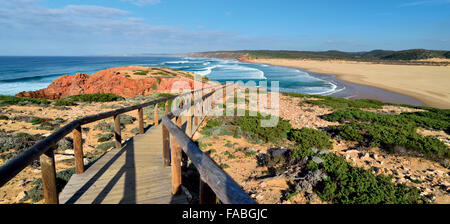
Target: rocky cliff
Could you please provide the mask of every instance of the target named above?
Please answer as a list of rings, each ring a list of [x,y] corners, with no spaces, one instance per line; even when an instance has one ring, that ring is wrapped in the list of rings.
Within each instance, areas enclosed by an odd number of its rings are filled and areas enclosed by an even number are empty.
[[[157,92],[165,92],[169,91],[177,85],[183,85],[188,88],[194,88],[193,74],[181,71],[176,71],[169,68],[160,68],[133,66],[128,67],[120,67],[103,70],[91,75],[80,73],[72,76],[66,75],[60,77],[53,81],[47,88],[35,91],[21,92],[16,95],[18,97],[43,98],[54,100],[73,95],[83,94],[104,93],[113,93],[125,97],[132,97],[149,94]],[[199,86],[204,86],[205,84],[196,83]]]

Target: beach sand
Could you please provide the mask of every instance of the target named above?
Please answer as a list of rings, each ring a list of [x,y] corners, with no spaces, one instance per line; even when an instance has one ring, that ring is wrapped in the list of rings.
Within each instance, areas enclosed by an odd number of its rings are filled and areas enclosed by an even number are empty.
[[[335,74],[338,79],[348,82],[363,85],[374,87],[415,98],[429,106],[440,108],[450,109],[450,66],[432,66],[376,64],[365,62],[359,62],[330,60],[326,61],[293,59],[253,59],[248,62],[299,68],[315,73],[330,74]]]

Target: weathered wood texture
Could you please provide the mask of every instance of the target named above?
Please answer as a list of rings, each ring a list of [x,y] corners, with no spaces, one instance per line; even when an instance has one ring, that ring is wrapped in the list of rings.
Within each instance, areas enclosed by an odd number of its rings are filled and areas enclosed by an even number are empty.
[[[144,132],[144,121],[143,112],[143,108],[139,108],[138,110],[138,114],[139,130],[139,134],[143,134]]]
[[[176,195],[172,195],[171,168],[163,165],[163,158],[161,155],[163,145],[161,140],[162,134],[162,130],[161,125],[152,127],[143,135],[138,135],[131,140],[125,143],[122,149],[113,149],[107,153],[97,161],[82,174],[74,174],[61,193],[59,197],[61,203],[74,204],[95,204],[99,203],[112,204],[122,203],[137,204],[143,203],[150,204],[188,203],[184,194]]]
[[[221,202],[228,204],[254,204],[256,203],[250,196],[246,194],[236,182],[227,174],[208,156],[201,151],[195,143],[166,116],[162,118],[162,122],[166,125],[170,133],[176,140],[186,154],[191,160],[199,172],[202,179],[214,192]]]
[[[122,146],[122,139],[121,134],[120,115],[115,115],[114,118],[114,122],[115,126],[114,135],[115,140],[116,148],[120,149]]]
[[[82,143],[82,131],[81,126],[78,126],[78,127],[74,129],[73,134],[74,155],[75,159],[75,172],[78,174],[80,174],[84,172],[83,152]]]
[[[56,173],[55,164],[54,153],[52,149],[49,149],[49,150],[40,156],[41,170],[43,183],[44,199],[46,204],[58,204],[58,197],[56,185]]]

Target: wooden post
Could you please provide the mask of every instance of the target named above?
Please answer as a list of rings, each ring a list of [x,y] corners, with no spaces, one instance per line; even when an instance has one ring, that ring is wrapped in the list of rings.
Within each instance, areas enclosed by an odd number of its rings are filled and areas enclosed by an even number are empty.
[[[200,204],[216,204],[217,200],[216,196],[213,190],[209,187],[207,183],[203,182],[200,177],[200,191],[199,196],[200,200]]]
[[[216,98],[215,88],[212,88],[212,92],[214,92],[211,97],[212,97],[212,101],[211,106],[214,110],[215,106],[215,102]]]
[[[82,143],[82,131],[81,126],[79,126],[75,128],[73,132],[74,153],[75,161],[75,170],[76,174],[80,174],[84,172],[83,152]]]
[[[169,111],[169,101],[166,101],[165,104],[165,115],[168,115]]]
[[[154,123],[155,125],[159,125],[158,112],[158,104],[155,104],[154,111]]]
[[[50,147],[47,151],[47,152],[41,155],[40,158],[41,170],[43,183],[43,187],[45,203],[48,204],[58,204],[59,202],[56,184],[56,174],[54,154],[54,148]]]
[[[170,158],[171,154],[170,149],[170,134],[166,126],[163,124],[162,128],[163,134],[163,139],[162,137],[163,143],[163,151],[164,165],[166,166],[170,166],[171,161]]]
[[[176,138],[172,135],[171,138],[171,142],[172,146],[171,151],[171,159],[172,179],[172,194],[176,194],[180,193],[181,185],[182,181],[181,172],[181,148],[177,141],[176,142]],[[180,127],[181,125],[181,116],[178,116],[176,120],[177,120],[177,126]]]
[[[114,135],[116,143],[116,148],[119,149],[122,147],[121,138],[121,134],[120,119],[120,115],[115,115],[114,118],[115,126],[115,130]]]
[[[139,134],[144,134],[144,123],[143,112],[143,108],[139,108],[138,110],[138,114],[139,130]]]
[[[171,160],[170,155],[171,157],[170,142],[170,134],[166,126],[164,125],[162,126],[163,136],[163,151],[164,165],[166,166],[170,166],[171,164]],[[165,104],[165,114],[166,116],[169,112],[169,101],[166,101]]]
[[[188,115],[186,117],[187,120],[186,133],[189,137],[192,137],[192,119],[193,114],[194,110],[192,109],[194,109],[192,105],[193,105],[194,97],[192,93],[190,95],[191,99],[190,103],[191,107],[189,108]]]
[[[223,88],[223,105],[226,105],[226,88]]]

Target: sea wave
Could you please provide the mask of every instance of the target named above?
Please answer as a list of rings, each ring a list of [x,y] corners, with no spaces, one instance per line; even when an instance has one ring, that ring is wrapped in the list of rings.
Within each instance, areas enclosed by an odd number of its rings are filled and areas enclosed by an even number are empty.
[[[51,74],[49,75],[42,75],[26,77],[22,77],[9,79],[2,79],[1,78],[0,83],[11,83],[23,81],[37,81],[45,79],[55,78],[64,75],[62,74]]]
[[[189,61],[167,61],[169,62],[164,62],[164,64],[183,64],[191,62]]]

